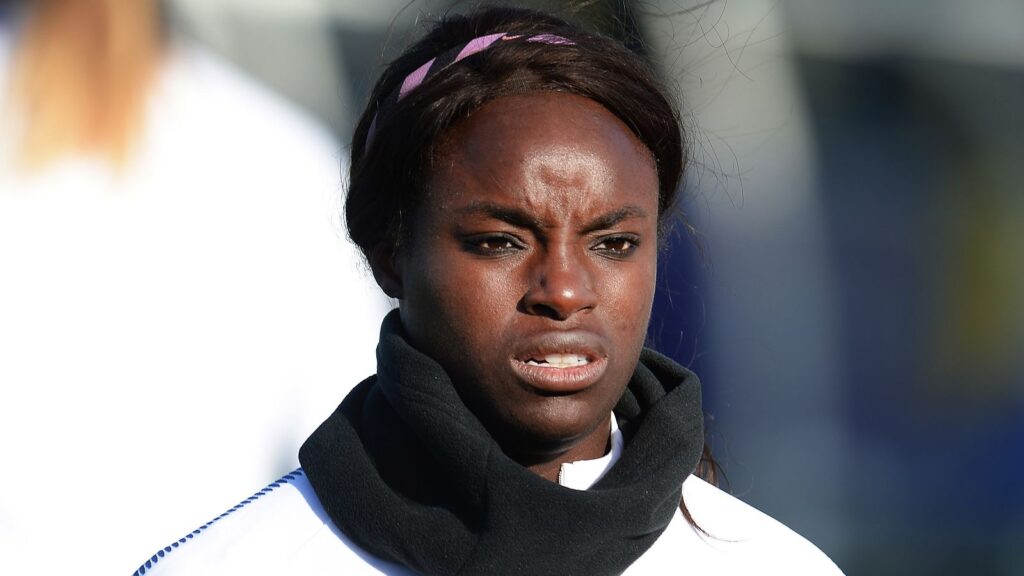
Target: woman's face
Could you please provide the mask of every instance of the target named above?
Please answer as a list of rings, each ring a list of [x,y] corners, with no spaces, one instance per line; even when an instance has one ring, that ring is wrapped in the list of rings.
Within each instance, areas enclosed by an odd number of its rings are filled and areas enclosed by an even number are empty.
[[[592,100],[555,92],[505,97],[491,102],[449,132],[437,153],[426,199],[413,217],[410,239],[396,257],[389,293],[400,298],[402,321],[414,345],[440,363],[450,375],[461,397],[510,455],[523,461],[568,455],[574,458],[599,456],[607,444],[609,415],[635,369],[645,336],[655,287],[657,241],[658,181],[652,156],[620,120]]]

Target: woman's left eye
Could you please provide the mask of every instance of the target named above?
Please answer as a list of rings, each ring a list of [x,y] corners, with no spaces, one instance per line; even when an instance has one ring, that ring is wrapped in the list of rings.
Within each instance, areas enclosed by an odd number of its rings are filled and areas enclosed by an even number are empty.
[[[593,250],[604,253],[611,256],[620,257],[627,256],[633,253],[636,249],[638,245],[638,239],[631,237],[616,236],[614,237],[604,238],[592,247]]]

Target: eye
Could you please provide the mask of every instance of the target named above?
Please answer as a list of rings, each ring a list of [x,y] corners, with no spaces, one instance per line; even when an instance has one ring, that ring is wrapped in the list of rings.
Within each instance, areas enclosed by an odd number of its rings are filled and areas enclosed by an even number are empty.
[[[616,235],[603,238],[591,248],[593,250],[607,256],[615,258],[624,258],[633,254],[639,245],[639,238],[629,235]]]
[[[516,238],[510,235],[504,234],[486,234],[482,235],[476,235],[463,239],[463,244],[466,250],[473,253],[484,256],[500,256],[516,252],[524,248],[524,245]]]

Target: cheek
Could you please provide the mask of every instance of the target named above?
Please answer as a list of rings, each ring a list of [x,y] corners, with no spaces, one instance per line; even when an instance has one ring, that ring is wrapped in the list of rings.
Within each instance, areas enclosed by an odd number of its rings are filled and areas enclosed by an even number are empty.
[[[415,254],[413,261],[417,262],[409,278],[407,298],[403,305],[408,311],[417,336],[436,358],[445,358],[455,353],[461,355],[467,351],[474,352],[468,359],[475,359],[493,349],[494,338],[503,333],[500,328],[509,322],[516,309],[514,271],[490,264],[485,266],[458,250],[432,250],[429,254]]]
[[[499,315],[502,309],[508,306],[508,302],[512,295],[514,282],[512,270],[492,265],[482,265],[464,254],[452,254],[445,258],[438,258],[433,262],[429,273],[434,278],[438,292],[438,298],[446,309],[461,316],[463,320],[482,322]]]
[[[646,340],[646,335],[654,297],[656,274],[656,260],[652,258],[648,261],[637,262],[637,267],[629,273],[617,277],[614,286],[609,291],[608,311],[611,319],[617,347],[621,353],[624,360],[636,361]]]
[[[653,256],[636,260],[628,270],[611,275],[606,286],[606,304],[611,308],[615,309],[616,313],[625,315],[619,318],[631,324],[634,319],[640,324],[646,324],[653,301],[656,279],[656,260]]]

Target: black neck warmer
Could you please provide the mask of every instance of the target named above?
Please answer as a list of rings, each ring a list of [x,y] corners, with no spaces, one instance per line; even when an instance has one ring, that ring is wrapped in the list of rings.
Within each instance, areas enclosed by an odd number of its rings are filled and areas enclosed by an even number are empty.
[[[477,419],[463,404],[442,367],[406,342],[397,312],[385,318],[377,351],[379,374],[359,384],[301,447],[299,458],[316,494],[332,521],[356,544],[373,555],[400,564],[424,575],[563,574],[600,575],[621,573],[653,544],[674,516],[680,502],[682,481],[694,470],[702,451],[703,439],[699,381],[692,373],[653,351],[645,350],[625,393],[614,410],[625,440],[621,458],[590,490],[577,491],[546,480],[507,457]]]

